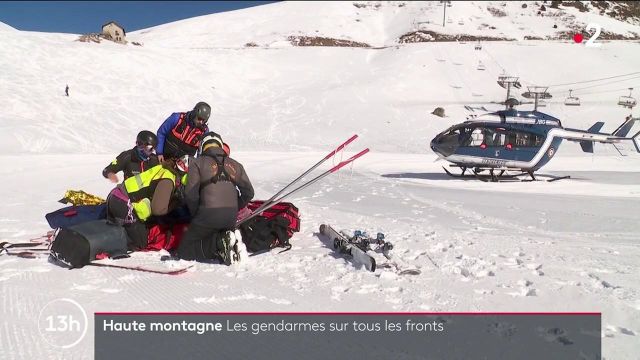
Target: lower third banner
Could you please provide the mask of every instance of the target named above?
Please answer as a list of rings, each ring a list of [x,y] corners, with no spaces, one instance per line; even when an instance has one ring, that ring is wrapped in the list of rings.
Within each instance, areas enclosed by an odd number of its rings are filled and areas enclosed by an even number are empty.
[[[95,359],[102,359],[259,359],[269,360],[298,359],[313,360],[368,359],[601,359],[601,317],[600,313],[562,314],[490,314],[376,313],[136,313],[95,313]]]

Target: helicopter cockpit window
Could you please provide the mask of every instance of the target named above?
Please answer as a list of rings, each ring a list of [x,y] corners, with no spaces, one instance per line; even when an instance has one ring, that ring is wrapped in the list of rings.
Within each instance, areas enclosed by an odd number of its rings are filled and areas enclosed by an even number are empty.
[[[454,140],[457,144],[463,144],[468,141],[468,137],[470,132],[470,129],[463,126],[453,127],[444,132],[442,136],[443,140],[448,139]],[[468,146],[467,144],[462,146]]]

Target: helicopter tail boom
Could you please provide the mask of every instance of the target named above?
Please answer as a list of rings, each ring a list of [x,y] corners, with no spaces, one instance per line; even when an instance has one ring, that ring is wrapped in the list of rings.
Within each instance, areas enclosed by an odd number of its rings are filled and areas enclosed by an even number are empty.
[[[589,153],[593,153],[594,149],[593,145],[593,141],[579,141],[580,145],[583,151]],[[604,124],[604,122],[596,122],[595,124],[590,127],[587,131],[588,133],[592,133],[596,134],[600,133],[600,131]]]
[[[640,131],[639,131],[631,137],[629,138],[625,138],[626,140],[630,140],[634,147],[636,151],[636,152],[640,153],[640,144],[639,146],[640,140]],[[614,146],[618,152],[622,155],[627,155],[625,154],[626,148],[622,146],[614,144]]]
[[[586,131],[573,129],[565,129],[558,134],[558,136],[571,141],[578,141],[583,151],[589,153],[593,153],[593,143],[596,142],[612,144],[623,155],[624,146],[615,144],[625,141],[631,141],[635,147],[636,151],[640,153],[640,147],[638,144],[637,140],[640,135],[640,131],[631,137],[627,137],[635,122],[640,120],[640,118],[628,118],[611,134],[603,133],[599,132],[604,124],[603,122],[597,122]]]
[[[612,135],[622,137],[626,137],[633,126],[635,122],[640,120],[640,118],[636,118],[628,117],[612,134]]]
[[[639,139],[640,135],[640,131],[636,132],[632,137],[626,137],[630,131],[633,127],[636,121],[640,121],[640,118],[634,118],[630,116],[612,133],[613,136],[622,137],[622,140],[631,141],[636,151],[636,152],[640,153]],[[614,146],[621,155],[625,155],[625,148],[626,147],[614,144]]]

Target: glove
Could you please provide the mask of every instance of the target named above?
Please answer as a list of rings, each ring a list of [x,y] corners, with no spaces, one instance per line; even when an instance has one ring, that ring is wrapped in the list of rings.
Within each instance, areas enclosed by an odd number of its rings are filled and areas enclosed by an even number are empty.
[[[108,173],[107,176],[108,179],[113,183],[118,183],[119,181],[119,180],[116,174],[112,173]]]

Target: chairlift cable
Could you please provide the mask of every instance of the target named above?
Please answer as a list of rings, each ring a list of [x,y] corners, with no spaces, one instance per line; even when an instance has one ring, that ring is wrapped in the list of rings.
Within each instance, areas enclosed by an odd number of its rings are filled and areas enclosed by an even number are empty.
[[[499,67],[500,67],[502,71],[506,73],[506,69],[489,53],[486,49],[486,47],[483,47],[481,51],[485,52],[498,66]]]
[[[597,84],[584,87],[580,88],[572,88],[574,91],[592,88],[607,85],[623,82],[634,79],[640,78],[640,75],[637,76],[622,80],[616,80],[600,84]],[[628,90],[629,87],[626,87],[625,90]]]
[[[616,80],[603,83],[599,84],[592,85],[579,88],[571,88],[574,92],[586,89],[594,88],[595,87],[599,87],[612,84],[620,83],[635,79],[640,78],[640,75],[629,78],[620,80]],[[560,91],[554,91],[554,94],[560,95],[561,94],[567,94],[570,92],[567,90],[564,90]],[[617,90],[607,90],[603,91],[604,93],[609,92],[627,90],[629,89],[629,85],[623,89]],[[594,94],[601,93],[596,91],[597,92],[584,93],[582,92],[579,94],[583,95],[588,94]]]
[[[583,95],[598,94],[615,92],[628,91],[629,87],[624,87],[626,88],[597,91],[585,92],[581,92],[577,95]],[[567,94],[570,92],[566,91],[559,91],[555,93],[558,94]],[[635,88],[640,88],[640,85],[635,85],[637,86],[632,86]],[[574,92],[579,89],[572,89]]]
[[[554,87],[572,85],[585,83],[594,82],[612,79],[616,78],[623,77],[640,74],[640,72],[635,72],[631,73],[602,78],[589,80],[575,82],[569,83],[558,84],[548,85],[548,87]],[[629,79],[624,79],[626,80],[619,80],[621,81],[625,81]]]

